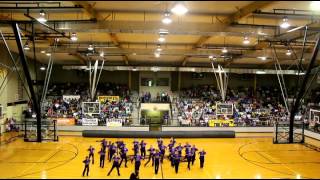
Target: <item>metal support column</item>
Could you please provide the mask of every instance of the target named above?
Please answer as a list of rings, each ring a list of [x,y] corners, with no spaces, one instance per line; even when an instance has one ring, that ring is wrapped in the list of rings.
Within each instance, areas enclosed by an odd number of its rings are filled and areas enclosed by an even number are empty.
[[[300,105],[300,102],[305,92],[307,82],[310,75],[311,71],[312,70],[318,54],[320,43],[319,44],[320,38],[320,36],[318,36],[311,58],[309,65],[303,80],[299,90],[298,95],[291,110],[290,116],[289,135],[289,143],[293,143],[293,135],[294,119],[296,112],[297,112]]]
[[[17,23],[13,23],[12,26],[14,32],[17,45],[19,53],[20,59],[23,69],[28,85],[32,100],[33,107],[36,113],[37,125],[37,142],[41,142],[42,138],[41,137],[41,115],[38,101],[37,100],[34,90],[33,85],[28,67],[26,61],[26,57],[24,52],[22,43],[21,38],[20,31]]]
[[[131,84],[132,78],[132,71],[128,71],[128,88],[131,89],[132,83]]]
[[[254,78],[253,87],[254,88],[253,91],[253,95],[256,96],[257,82],[257,76],[258,75],[254,74]]]

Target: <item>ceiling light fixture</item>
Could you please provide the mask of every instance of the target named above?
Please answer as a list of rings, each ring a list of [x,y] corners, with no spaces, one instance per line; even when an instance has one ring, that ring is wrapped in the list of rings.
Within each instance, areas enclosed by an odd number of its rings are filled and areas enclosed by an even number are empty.
[[[164,15],[164,16],[162,20],[163,25],[164,24],[168,24],[172,23],[172,19],[170,17],[170,13],[168,12],[167,11]]]
[[[249,37],[247,36],[245,36],[243,42],[243,44],[249,44],[250,42]]]
[[[266,74],[266,72],[264,71],[258,71],[260,70],[256,71],[256,74]]]
[[[160,57],[160,53],[159,52],[155,52],[154,54],[156,58],[159,58]]]
[[[287,56],[291,56],[292,53],[290,49],[288,49],[286,53]]]
[[[256,57],[262,60],[263,61],[267,60],[267,57],[265,56],[259,56],[261,57]]]
[[[310,5],[310,9],[314,11],[320,11],[320,1],[311,1]]]
[[[280,25],[281,28],[286,29],[290,27],[290,25],[288,21],[288,18],[286,17],[284,17],[281,24]]]
[[[88,48],[89,51],[91,51],[95,48],[92,47],[94,46],[90,44]]]
[[[76,33],[72,33],[71,38],[69,38],[73,41],[77,41],[78,39]]]
[[[162,51],[160,44],[158,44],[157,47],[156,51],[160,51],[158,52]]]
[[[211,55],[209,55],[209,59],[213,59],[213,56]]]
[[[171,10],[171,12],[172,12],[177,15],[180,16],[185,14],[189,11],[188,10],[184,5],[184,4],[180,2],[176,4]]]
[[[26,42],[26,44],[24,46],[24,50],[30,50],[30,48],[28,42]]]
[[[225,46],[222,50],[222,53],[227,53],[228,51],[226,47]]]
[[[43,54],[47,51],[42,50],[41,53]]]
[[[51,53],[46,53],[47,56],[51,56]]]
[[[45,13],[44,10],[41,10],[39,14],[40,14],[40,17],[36,19],[40,22],[43,23],[47,21],[45,17]]]
[[[43,71],[47,69],[43,66],[41,66],[40,69],[41,70]]]
[[[162,35],[160,35],[160,37],[158,39],[159,42],[164,42],[165,40],[164,36]]]
[[[154,72],[156,72],[160,70],[160,68],[156,66],[152,67],[151,66],[151,70]]]
[[[100,57],[104,57],[104,52],[103,51],[100,53]]]

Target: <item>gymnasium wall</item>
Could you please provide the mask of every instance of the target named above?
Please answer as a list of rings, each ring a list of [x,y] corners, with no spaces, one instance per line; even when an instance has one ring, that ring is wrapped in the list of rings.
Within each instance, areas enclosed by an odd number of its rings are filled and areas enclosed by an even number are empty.
[[[83,83],[88,83],[89,81],[89,75],[88,71],[82,70],[66,70],[62,69],[62,66],[58,65],[54,65],[52,69],[52,77],[51,82],[56,83],[64,83],[68,82]],[[101,82],[107,82],[123,84],[128,84],[129,79],[128,78],[128,71],[109,71],[103,70],[101,74],[100,81]],[[133,79],[137,79],[135,77],[135,75]]]
[[[267,86],[274,86],[279,88],[278,80],[276,75],[266,75],[244,74],[229,74],[229,82],[228,86],[231,88],[244,87],[254,87],[254,76],[256,76],[256,87]],[[81,70],[64,70],[61,65],[54,65],[52,72],[52,77],[51,82],[56,83],[72,82],[81,83],[87,83],[89,80],[89,76],[87,71]],[[199,85],[204,85],[211,84],[216,86],[216,81],[213,73],[204,73],[204,77],[201,79],[192,79],[192,72],[181,72],[181,82],[180,87],[181,89]],[[129,71],[102,71],[100,82],[109,82],[121,84],[129,84]],[[140,86],[139,79],[140,75],[143,74],[154,73],[152,72],[131,72],[131,89],[138,91],[142,91]],[[179,87],[178,88],[179,79],[178,81],[179,72],[165,72],[171,76],[170,85],[172,91],[177,91]],[[296,83],[296,76],[290,75],[285,75],[284,77],[288,88],[295,87]],[[312,87],[317,87],[316,83]],[[44,78],[44,72],[39,72],[42,73]]]
[[[2,119],[0,120],[0,124],[2,124],[3,120],[8,117],[13,117],[19,121],[21,120],[21,115],[23,110],[27,108],[27,104],[15,104],[18,102],[28,101],[29,99],[27,94],[28,88],[25,78],[24,73],[19,60],[17,61],[17,65],[23,81],[20,80],[17,72],[9,69],[3,66],[4,65],[13,69],[14,65],[11,60],[8,52],[3,44],[0,44],[0,61],[2,65],[0,65],[1,72],[0,79],[0,86],[4,80],[3,86],[0,90],[0,103],[3,107],[4,115]],[[27,57],[27,62],[29,69],[31,77],[34,81],[36,76],[35,67],[34,61],[30,58]],[[39,71],[40,64],[36,62],[37,70],[37,74],[38,80],[43,79],[44,73]],[[18,58],[18,54],[13,52],[12,53],[13,57],[16,61]],[[27,89],[27,92],[23,86],[23,82],[24,82]],[[4,81],[7,72],[9,74],[6,80]],[[8,106],[8,103],[13,105]]]

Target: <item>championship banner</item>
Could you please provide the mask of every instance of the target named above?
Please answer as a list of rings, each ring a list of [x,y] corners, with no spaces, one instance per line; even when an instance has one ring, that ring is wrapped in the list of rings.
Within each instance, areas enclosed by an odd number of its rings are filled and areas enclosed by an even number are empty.
[[[122,123],[118,121],[110,121],[112,122],[108,122],[106,123],[107,127],[122,127]]]
[[[80,95],[63,95],[63,100],[67,100],[68,101],[72,99],[80,100],[78,99],[80,99]]]
[[[57,125],[75,125],[75,118],[56,118],[57,121]],[[55,119],[55,118],[51,118],[54,119]]]
[[[98,96],[98,100],[102,105],[107,99],[109,102],[116,101],[114,102],[119,102],[120,101],[120,97],[118,96]]]
[[[221,120],[209,120],[208,123],[210,127],[234,127],[234,120],[232,119],[228,120],[224,120],[220,119]]]
[[[91,119],[86,118],[82,118],[82,125],[85,126],[98,126],[98,119],[96,118],[89,118]]]

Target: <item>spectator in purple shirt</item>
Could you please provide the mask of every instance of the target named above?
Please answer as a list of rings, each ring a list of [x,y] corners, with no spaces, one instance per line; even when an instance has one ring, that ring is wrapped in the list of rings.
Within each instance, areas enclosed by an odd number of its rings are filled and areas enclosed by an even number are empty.
[[[107,176],[109,176],[111,172],[112,172],[114,168],[116,168],[118,173],[118,176],[120,176],[119,168],[120,166],[120,162],[119,164],[121,157],[120,159],[119,155],[115,154],[112,159],[113,159],[113,163],[112,167],[109,172]]]
[[[88,148],[89,154],[89,160],[92,156],[92,164],[94,164],[94,150],[95,150],[90,144],[89,150]]]
[[[87,177],[89,173],[89,169],[90,159],[87,155],[86,158],[83,162],[85,165],[85,167],[83,171],[82,176],[86,175],[85,174],[86,171]]]

